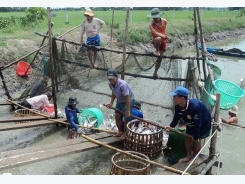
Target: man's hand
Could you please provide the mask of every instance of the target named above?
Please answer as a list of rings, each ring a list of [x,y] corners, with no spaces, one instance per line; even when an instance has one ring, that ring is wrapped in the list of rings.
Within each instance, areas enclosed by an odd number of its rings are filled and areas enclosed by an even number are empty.
[[[103,105],[106,106],[108,108],[112,107],[112,103],[108,103]]]
[[[170,131],[172,130],[172,127],[168,126],[165,126],[165,130],[169,132]]]

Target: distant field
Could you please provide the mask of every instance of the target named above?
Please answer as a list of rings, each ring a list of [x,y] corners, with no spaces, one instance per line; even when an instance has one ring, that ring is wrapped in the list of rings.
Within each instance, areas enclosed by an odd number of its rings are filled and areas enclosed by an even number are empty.
[[[236,11],[220,10],[206,11],[200,10],[200,13],[203,30],[203,34],[208,34],[225,30],[235,30],[241,28],[245,28],[245,16],[240,16],[240,12]],[[194,31],[193,11],[183,10],[185,11],[164,11],[162,17],[163,18],[167,19],[167,34],[169,37],[184,36],[192,35]],[[149,24],[152,19],[147,16],[151,11],[133,10],[129,13],[128,27],[129,27],[128,33],[128,43],[143,42],[148,42],[151,38],[149,30]],[[51,21],[55,23],[52,29],[53,36],[58,36],[72,29],[72,34],[79,35],[80,30],[79,26],[85,18],[82,11],[50,11],[56,14],[56,17],[51,17]],[[125,32],[126,11],[120,10],[114,10],[114,20],[113,17],[113,11],[93,11],[94,15],[107,23],[100,32],[110,34],[112,30],[113,35],[118,41],[123,43]],[[33,27],[27,27],[15,26],[1,30],[0,31],[0,39],[4,40],[10,37],[26,38],[32,35],[34,38],[33,32],[45,33],[48,29],[48,19],[46,19],[38,25],[33,25]],[[26,14],[23,12],[10,12],[6,13],[0,13],[0,17],[8,17],[15,16],[20,17]],[[113,18],[113,30],[111,28]]]
[[[51,12],[56,13],[57,17],[52,17],[51,19],[55,24],[56,27],[67,27],[67,22],[71,26],[75,26],[81,23],[84,18],[83,13],[82,11],[78,12],[74,11],[53,11]],[[239,12],[229,11],[228,10],[222,11],[223,10],[217,11],[219,10],[211,11],[204,11],[200,10],[200,14],[202,19],[204,20],[208,19],[225,18],[234,18],[238,16]],[[162,17],[171,21],[171,22],[183,20],[191,20],[193,17],[193,11],[189,11],[185,10],[186,11],[165,11]],[[151,20],[147,16],[150,12],[148,11],[134,10],[130,12],[129,19],[129,24],[134,23],[139,24],[143,23],[147,23]],[[96,17],[100,18],[106,22],[110,25],[112,22],[112,17],[113,11],[93,11]],[[125,24],[126,12],[126,11],[119,10],[115,10],[114,13],[114,24]],[[0,12],[0,17],[21,16],[25,15],[25,13],[23,12],[10,12],[4,13]],[[47,21],[44,21],[41,26],[47,27]]]

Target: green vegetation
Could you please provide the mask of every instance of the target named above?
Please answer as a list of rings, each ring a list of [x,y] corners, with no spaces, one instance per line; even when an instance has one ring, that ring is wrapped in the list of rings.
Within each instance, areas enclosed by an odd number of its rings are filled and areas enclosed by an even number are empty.
[[[48,21],[44,12],[36,9],[34,12],[39,12],[38,14],[34,14],[28,9],[30,13],[22,12],[6,12],[0,13],[0,30],[1,38],[9,36],[16,36],[21,37],[29,33],[38,32],[45,33],[48,28]],[[245,28],[245,10],[241,9],[237,11],[225,9],[216,10],[210,9],[212,10],[200,10],[200,13],[204,34],[210,34],[214,32],[226,30],[235,30],[239,28]],[[162,19],[163,18],[167,19],[167,34],[171,37],[182,37],[190,35],[194,33],[194,28],[193,11],[186,10],[174,11],[163,11]],[[145,42],[149,42],[151,38],[148,25],[152,19],[146,16],[151,12],[148,10],[130,10],[129,20],[128,43]],[[114,10],[114,20],[113,17],[113,11],[97,11],[93,10],[95,16],[105,21],[106,25],[101,31],[101,32],[110,34],[112,26],[113,30],[113,37],[118,39],[118,43],[123,42],[125,31],[126,10]],[[54,35],[59,35],[74,27],[79,25],[84,20],[83,11],[57,11],[59,10],[51,12],[57,15],[50,20],[55,23],[52,29]],[[24,23],[16,24],[10,24],[9,21],[14,17],[29,17],[27,22],[31,22],[31,24],[22,25]],[[3,22],[4,17],[7,23]]]

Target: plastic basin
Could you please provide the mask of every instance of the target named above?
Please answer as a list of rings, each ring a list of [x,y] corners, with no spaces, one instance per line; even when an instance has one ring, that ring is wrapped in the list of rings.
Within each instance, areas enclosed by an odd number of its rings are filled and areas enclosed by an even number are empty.
[[[97,123],[95,127],[98,128],[101,124],[103,121],[103,114],[100,109],[96,108],[88,108],[86,109],[82,109],[78,116],[78,121],[80,125],[83,125],[88,124],[96,119],[97,119]]]

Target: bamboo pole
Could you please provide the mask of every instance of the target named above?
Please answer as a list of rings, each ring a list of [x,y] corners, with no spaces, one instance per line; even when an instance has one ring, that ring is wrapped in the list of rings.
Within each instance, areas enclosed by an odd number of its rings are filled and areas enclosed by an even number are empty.
[[[166,129],[165,127],[155,123],[156,122],[154,122],[140,118],[131,114],[130,116],[141,121],[145,122],[158,127],[162,128],[166,130]],[[177,133],[184,136],[192,139],[193,137],[189,135],[178,131],[173,129],[172,129],[169,131]],[[120,113],[124,114],[126,113],[116,108],[112,107],[109,108],[112,109],[120,112]],[[105,104],[102,105],[106,106]]]
[[[204,41],[202,32],[202,28],[200,14],[199,9],[198,7],[194,8],[196,9],[197,13],[198,20],[200,32],[200,39],[202,47],[202,50],[203,54],[206,49],[205,44],[204,46]],[[206,56],[203,56],[203,66],[204,78],[206,81],[207,76],[206,71],[205,65],[206,66],[205,64]]]
[[[126,60],[125,62],[126,54],[126,49],[128,34],[128,25],[129,11],[130,9],[131,8],[127,7],[126,16],[126,20],[125,33],[124,42],[123,51],[122,66],[121,79],[123,79],[124,81],[125,75],[125,66]]]
[[[69,125],[70,123],[62,121],[55,119],[50,118],[50,116],[40,113],[37,112],[31,109],[25,107],[9,99],[5,99],[9,102],[24,109],[28,110],[40,116],[48,118],[47,120],[52,121],[58,123],[64,124],[65,125]],[[92,127],[88,127],[80,125],[77,125],[82,128],[86,128],[95,130],[109,133],[116,134],[118,133],[115,131],[113,131],[102,129]]]
[[[98,141],[91,138],[87,136],[82,134],[81,137],[82,137],[94,143],[116,151],[138,159],[149,163],[156,166],[163,168],[169,171],[171,171],[178,174],[182,174],[183,171],[170,167],[169,167],[165,165],[160,164],[156,162],[146,159],[130,153],[117,148],[111,146]],[[189,173],[185,173],[185,174],[190,175]]]
[[[218,152],[214,155],[212,155],[212,157],[208,163],[207,163],[205,168],[203,168],[199,174],[200,175],[205,175],[210,168],[212,168],[213,164],[214,165],[218,158],[220,154]]]
[[[242,128],[245,128],[245,126],[242,126],[238,124],[228,123],[222,122],[222,123],[227,125],[234,126]]]
[[[114,7],[112,7],[112,17],[111,30],[110,41],[112,41],[113,32],[114,20]]]
[[[22,57],[7,65],[3,66],[1,66],[2,70],[7,68],[13,65],[14,64],[15,64],[21,60],[31,55],[32,54],[33,54],[38,51],[46,47],[47,46],[49,45],[47,44],[43,45],[43,46],[39,48],[24,56],[22,56]],[[77,26],[76,26],[73,28],[64,33],[57,38],[60,38],[69,32],[82,25],[80,24]]]
[[[212,134],[214,134],[214,136],[211,139],[209,151],[209,156],[214,155],[215,155],[216,151],[216,145],[217,137],[217,133],[215,133],[215,134],[214,133],[218,128],[217,124],[213,124],[212,129]],[[216,96],[215,110],[214,117],[214,121],[217,122],[219,121],[220,106],[220,102],[221,94],[217,93]],[[206,173],[210,175],[211,173],[212,168],[210,168],[210,170]]]

